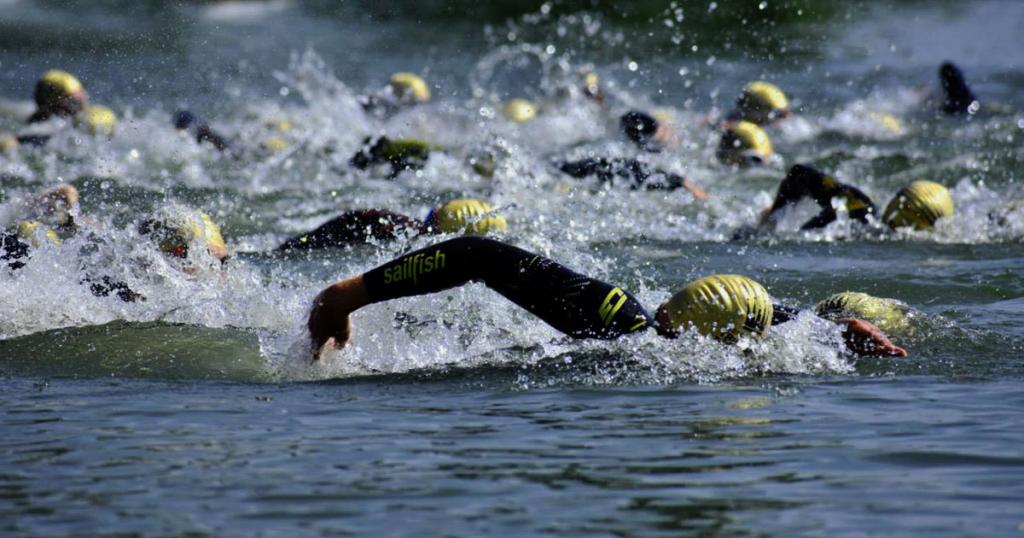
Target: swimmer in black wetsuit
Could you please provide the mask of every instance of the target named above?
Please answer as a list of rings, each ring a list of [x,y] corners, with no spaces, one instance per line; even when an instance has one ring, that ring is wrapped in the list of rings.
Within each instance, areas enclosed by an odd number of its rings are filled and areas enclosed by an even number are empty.
[[[592,157],[579,160],[560,162],[557,167],[564,173],[579,179],[594,177],[603,183],[614,184],[618,180],[624,180],[630,184],[630,188],[636,190],[670,190],[685,189],[698,200],[708,199],[708,194],[685,177],[659,169],[647,163],[634,158],[602,158]],[[630,111],[621,117],[620,126],[624,134],[642,150],[650,152],[657,152],[662,150],[674,135],[670,130],[653,117],[640,111]]]
[[[774,226],[781,212],[805,198],[813,199],[821,208],[820,213],[803,224],[801,230],[821,228],[836,220],[837,212],[833,200],[839,200],[851,219],[867,224],[870,217],[878,217],[877,205],[863,192],[857,188],[843,183],[807,165],[798,164],[793,166],[781,183],[773,204],[763,213],[757,229],[745,229],[737,232],[734,238],[742,238]],[[931,229],[939,218],[952,216],[954,205],[948,190],[940,184],[929,181],[916,181],[897,192],[882,214],[881,220],[894,229],[908,227],[922,230]]]
[[[204,121],[195,114],[187,110],[178,110],[173,117],[173,122],[175,129],[187,133],[196,140],[198,144],[208,143],[220,151],[225,151],[230,149],[230,144],[224,136],[215,131]]]
[[[504,217],[495,213],[495,208],[483,201],[468,198],[452,200],[433,208],[422,222],[402,214],[385,210],[371,209],[348,211],[307,233],[290,238],[278,247],[277,251],[313,250],[367,243],[371,241],[390,241],[409,234],[455,233],[462,232],[477,234],[506,231],[508,226]]]
[[[780,323],[791,318],[795,311],[785,307],[774,307],[764,287],[745,277],[730,275],[710,276],[690,284],[658,308],[653,318],[634,296],[620,288],[575,272],[549,259],[498,241],[476,237],[463,237],[443,242],[405,255],[363,274],[337,283],[323,290],[314,301],[308,321],[315,361],[326,348],[345,346],[351,334],[350,314],[367,305],[401,297],[433,293],[478,280],[560,331],[575,338],[612,339],[651,328],[668,338],[676,337],[679,330],[692,327],[705,334],[728,341],[745,332],[764,332],[773,322]],[[905,356],[906,352],[893,344],[877,327],[863,320],[844,318],[835,321],[844,327],[844,337],[850,350],[860,354]]]

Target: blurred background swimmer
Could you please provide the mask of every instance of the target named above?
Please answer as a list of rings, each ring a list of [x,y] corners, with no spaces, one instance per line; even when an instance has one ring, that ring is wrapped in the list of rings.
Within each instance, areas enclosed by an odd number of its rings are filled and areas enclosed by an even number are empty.
[[[801,231],[824,227],[837,219],[837,208],[847,213],[849,218],[865,224],[878,217],[877,205],[860,189],[843,183],[807,165],[798,164],[793,166],[781,183],[773,204],[763,212],[757,230],[742,230],[737,233],[737,238],[756,232],[775,228],[783,211],[806,198],[815,201],[821,209],[819,213],[801,226]],[[880,220],[893,229],[910,228],[917,230],[930,230],[939,219],[952,216],[954,212],[954,202],[947,188],[932,181],[918,180],[899,190],[885,208]]]
[[[476,237],[464,237],[450,240],[407,254],[358,276],[338,282],[320,292],[313,302],[307,325],[311,337],[314,360],[320,359],[325,351],[346,346],[351,336],[350,314],[367,305],[403,297],[434,293],[477,280],[572,338],[615,339],[625,335],[653,328],[663,337],[674,338],[682,331],[693,331],[726,342],[735,342],[740,336],[763,334],[771,325],[790,321],[798,311],[788,307],[775,305],[762,285],[746,277],[737,275],[714,275],[692,282],[659,307],[653,318],[634,296],[620,288],[575,272],[549,259],[492,239]],[[864,320],[839,317],[835,322],[840,325],[849,351],[863,355],[906,356],[906,351],[896,346],[875,326]]]
[[[407,72],[398,72],[392,74],[387,85],[379,91],[362,98],[360,103],[365,111],[380,117],[387,117],[393,115],[401,110],[418,105],[429,103],[432,97],[430,88],[426,81],[419,75]]]
[[[418,221],[408,216],[386,210],[370,209],[348,211],[311,231],[289,239],[278,247],[277,251],[306,250],[339,247],[376,242],[390,241],[404,236],[424,234],[463,233],[480,235],[508,231],[507,221],[489,204],[481,200],[466,198],[452,200],[431,209],[424,221]]]
[[[110,108],[95,104],[90,104],[83,85],[76,77],[65,71],[51,70],[45,73],[36,84],[34,95],[36,109],[26,121],[29,126],[17,134],[0,134],[0,150],[11,151],[20,146],[44,146],[53,135],[69,126],[73,126],[94,136],[107,137],[113,136],[118,124],[118,117]]]

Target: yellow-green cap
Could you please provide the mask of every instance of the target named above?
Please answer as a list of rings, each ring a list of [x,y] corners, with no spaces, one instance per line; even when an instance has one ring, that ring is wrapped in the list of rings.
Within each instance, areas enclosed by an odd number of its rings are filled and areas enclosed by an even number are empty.
[[[514,98],[505,102],[502,108],[503,114],[510,120],[520,123],[525,123],[535,118],[537,114],[537,106],[532,102],[528,100],[519,98]]]
[[[893,228],[912,227],[919,230],[931,229],[939,218],[951,216],[954,212],[954,203],[948,189],[940,184],[932,181],[918,180],[901,189],[888,204],[883,214],[883,221]]]
[[[50,70],[45,73],[37,83],[34,96],[37,106],[41,109],[49,112],[61,108],[65,109],[72,113],[77,112],[84,104],[85,94],[83,85],[76,77],[65,71],[59,70]]]
[[[5,152],[9,152],[14,150],[20,145],[17,137],[11,134],[7,133],[0,133],[0,151]]]
[[[190,243],[196,243],[205,246],[212,255],[222,260],[227,257],[227,250],[219,227],[205,212],[191,211],[185,211],[180,213],[168,213],[157,219],[144,222],[140,228],[141,232],[150,235],[156,240],[161,251],[179,257],[186,257]]]
[[[815,308],[816,313],[823,318],[834,320],[842,318],[857,318],[866,320],[876,325],[887,333],[894,333],[906,330],[909,324],[906,313],[906,307],[896,299],[875,297],[861,292],[847,291],[835,294],[818,303]]]
[[[288,141],[280,137],[271,137],[261,141],[261,147],[266,151],[270,153],[276,153],[286,149],[291,146]]]
[[[719,159],[726,163],[742,165],[751,164],[752,161],[763,161],[771,158],[773,154],[772,144],[766,132],[760,126],[748,121],[741,121],[731,125],[723,132],[717,154]]]
[[[37,221],[26,220],[22,221],[18,224],[18,237],[23,240],[28,241],[34,247],[40,247],[40,242],[35,234],[42,224]],[[61,244],[61,240],[55,231],[44,227],[46,239],[52,244],[57,245]]]
[[[452,233],[463,231],[467,233],[481,235],[490,232],[502,232],[507,231],[508,227],[507,221],[502,216],[494,214],[495,208],[481,200],[468,198],[452,200],[434,209],[428,217],[427,225],[434,226],[441,232]]]
[[[771,299],[763,286],[750,278],[739,275],[712,275],[694,281],[675,294],[663,306],[674,328],[683,329],[695,328],[699,333],[729,342],[744,333],[764,333],[771,324],[773,311]]]
[[[601,88],[599,76],[594,72],[586,72],[583,77],[583,90],[585,95],[590,98],[599,100],[603,99],[603,92]]]
[[[71,209],[79,203],[79,192],[74,186],[67,184],[62,184],[57,187],[40,195],[30,204],[29,208],[33,218],[42,221],[51,226],[66,226],[72,223]]]
[[[431,95],[430,90],[425,80],[415,74],[406,72],[393,73],[390,79],[390,85],[394,94],[402,100],[407,100],[419,103],[425,103],[431,100]]]
[[[417,156],[425,158],[429,155],[431,147],[427,142],[415,139],[393,139],[381,138],[378,142],[378,156],[388,160],[393,160]]]
[[[98,105],[91,105],[86,107],[76,118],[76,124],[84,128],[91,134],[101,136],[112,136],[116,128],[118,121],[116,114],[110,109],[104,106]]]
[[[744,120],[763,125],[786,115],[789,109],[788,99],[782,90],[775,85],[764,81],[755,81],[747,84],[743,89],[737,101],[736,105]]]

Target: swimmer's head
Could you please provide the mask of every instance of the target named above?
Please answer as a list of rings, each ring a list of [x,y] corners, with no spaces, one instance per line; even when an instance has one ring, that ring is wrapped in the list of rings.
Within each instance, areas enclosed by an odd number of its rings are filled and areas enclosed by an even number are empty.
[[[432,209],[425,220],[426,227],[442,233],[454,233],[463,232],[474,235],[481,235],[494,232],[502,232],[507,231],[508,227],[507,221],[500,215],[495,214],[496,209],[486,202],[475,199],[455,199]]]
[[[718,158],[724,163],[743,166],[762,164],[774,155],[771,142],[766,132],[756,124],[746,121],[740,121],[731,125],[723,132],[717,154]]]
[[[48,226],[65,227],[73,225],[72,211],[77,205],[79,201],[79,192],[73,185],[63,184],[40,195],[29,203],[28,210],[32,220],[40,221]]]
[[[766,125],[783,118],[789,116],[789,105],[787,97],[782,90],[775,85],[764,81],[757,81],[746,84],[736,102],[736,107],[743,120],[762,125]]]
[[[835,294],[820,302],[815,306],[815,311],[820,317],[834,321],[843,318],[857,318],[866,320],[874,324],[887,333],[893,334],[906,331],[909,323],[905,305],[894,299],[875,297],[864,293],[847,291]]]
[[[184,259],[189,257],[190,248],[194,246],[205,247],[209,253],[222,262],[226,260],[228,253],[218,225],[205,213],[195,211],[165,211],[158,218],[148,219],[140,223],[138,229],[139,233],[152,239],[162,252],[172,257]]]
[[[425,103],[430,101],[431,97],[430,89],[424,79],[419,76],[412,73],[402,72],[395,73],[390,77],[389,84],[392,94],[402,102],[415,103]]]
[[[525,123],[535,118],[537,114],[537,105],[527,99],[515,98],[505,102],[502,107],[502,111],[505,117],[517,123]]]
[[[596,72],[586,72],[583,76],[583,85],[582,87],[583,95],[590,99],[599,103],[604,101],[604,96],[599,77]]]
[[[82,111],[87,101],[87,97],[84,87],[78,79],[66,71],[58,70],[49,70],[37,82],[34,94],[34,98],[39,111],[46,115],[55,115],[63,117],[71,117]]]
[[[110,109],[104,106],[96,105],[88,105],[82,112],[75,117],[75,124],[87,130],[91,134],[98,136],[112,136],[117,126],[118,119],[115,113]]]
[[[894,229],[906,227],[912,227],[918,230],[926,230],[932,228],[937,220],[943,217],[953,216],[954,210],[954,203],[948,189],[936,182],[921,180],[914,182],[898,191],[894,197],[887,206],[883,214],[883,221]]]
[[[659,121],[654,117],[642,111],[633,110],[624,114],[620,119],[620,128],[624,135],[642,149],[659,149],[660,143],[656,138],[659,128]]]
[[[946,62],[940,66],[939,73],[940,83],[944,93],[943,110],[948,114],[973,112],[972,107],[977,111],[977,98],[969,87],[961,70],[954,63]]]
[[[201,122],[198,116],[194,113],[188,110],[180,110],[174,113],[172,121],[176,130],[189,130],[199,126]]]
[[[729,342],[746,333],[760,334],[765,332],[771,324],[773,309],[771,299],[763,286],[750,278],[738,275],[711,275],[690,283],[659,307],[657,315],[659,333],[665,336],[674,336],[680,330],[695,329],[701,334]]]

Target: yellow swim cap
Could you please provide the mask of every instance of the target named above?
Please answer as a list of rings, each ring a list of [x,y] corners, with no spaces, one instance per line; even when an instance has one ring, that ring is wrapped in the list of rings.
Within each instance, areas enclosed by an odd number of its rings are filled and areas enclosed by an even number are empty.
[[[773,311],[772,303],[767,291],[762,285],[747,277],[738,275],[712,275],[694,281],[675,294],[663,306],[673,327],[685,330],[694,327],[699,333],[730,342],[744,332],[764,333],[771,324]]]
[[[37,221],[21,221],[18,226],[18,237],[23,240],[28,241],[33,247],[40,248],[40,242],[36,235],[37,231],[42,224]],[[52,245],[60,245],[61,241],[57,233],[53,230],[44,228],[46,238]]]
[[[815,310],[818,315],[826,319],[834,320],[846,317],[864,319],[876,325],[884,331],[890,333],[905,331],[909,324],[906,314],[906,306],[894,299],[876,297],[864,293],[847,291],[835,294],[817,304]]]
[[[717,154],[718,158],[727,164],[746,165],[762,162],[771,158],[773,154],[772,144],[766,132],[759,126],[748,121],[741,121],[732,125],[723,133]]]
[[[527,99],[515,98],[505,102],[502,109],[505,116],[509,119],[518,123],[525,123],[535,118],[537,114],[537,108],[535,104]]]
[[[151,219],[143,222],[139,227],[140,233],[151,236],[158,244],[160,250],[175,257],[184,258],[188,257],[188,248],[191,243],[197,243],[205,246],[211,254],[222,261],[227,257],[227,250],[218,225],[204,212],[188,211],[182,214],[166,215],[159,219]]]
[[[91,134],[101,136],[112,136],[118,123],[118,119],[115,113],[110,109],[104,106],[98,105],[89,105],[75,119],[76,124],[83,127]]]
[[[757,81],[746,84],[737,100],[736,105],[744,120],[763,125],[788,115],[789,109],[788,99],[782,90],[775,85],[764,81]]]
[[[288,141],[280,137],[271,137],[262,141],[261,146],[264,150],[270,153],[276,153],[286,149],[291,146]]]
[[[931,229],[939,218],[951,216],[954,212],[954,203],[948,189],[933,181],[918,180],[901,189],[888,204],[883,214],[883,221],[893,228],[912,227],[918,230]]]
[[[452,233],[464,231],[469,234],[480,235],[490,232],[503,232],[508,230],[507,222],[502,216],[494,214],[495,208],[485,202],[475,199],[457,199],[448,202],[432,210],[427,219],[427,225],[435,228],[441,232]]]
[[[0,136],[0,151],[5,152],[9,152],[15,150],[19,146],[19,142],[16,136],[8,133],[2,133]]]
[[[587,72],[583,78],[583,94],[590,98],[599,101],[603,100],[604,95],[600,85],[600,80],[598,75],[594,72]]]
[[[63,184],[40,195],[28,205],[29,210],[33,217],[51,226],[67,226],[74,223],[70,211],[79,202],[79,192],[73,185]]]
[[[419,103],[425,103],[431,100],[431,94],[427,83],[419,76],[411,73],[403,72],[393,74],[390,78],[390,86],[395,96],[404,101],[409,101]]]
[[[78,79],[66,71],[58,70],[51,70],[46,72],[37,83],[34,96],[36,104],[39,109],[50,113],[61,112],[72,115],[81,110],[85,102],[85,94],[84,87]]]

